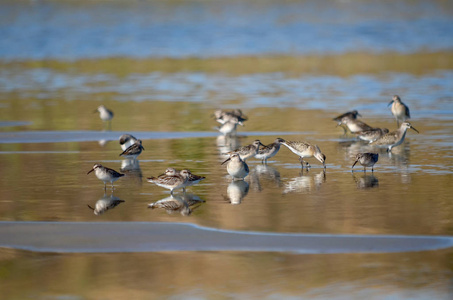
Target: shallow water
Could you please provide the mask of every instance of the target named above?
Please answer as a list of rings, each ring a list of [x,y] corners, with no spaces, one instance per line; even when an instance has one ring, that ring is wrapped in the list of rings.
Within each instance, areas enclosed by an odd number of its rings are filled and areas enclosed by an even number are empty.
[[[453,154],[453,96],[452,14],[451,3],[442,1],[353,1],[215,1],[61,2],[5,2],[0,3],[0,29],[4,38],[0,40],[0,232],[0,274],[2,299],[44,298],[107,299],[191,298],[196,299],[260,298],[368,299],[451,299],[453,271],[451,261],[453,250],[448,244],[453,234]],[[327,159],[325,173],[320,162],[310,157],[311,170],[302,170],[298,158],[285,147],[265,165],[253,158],[247,161],[251,171],[245,181],[232,182],[221,163],[227,151],[258,139],[269,145],[277,136],[290,140],[305,140],[318,144]],[[348,110],[357,109],[366,123],[395,130],[396,124],[387,105],[395,93],[411,108],[411,123],[420,133],[409,131],[405,142],[388,153],[357,141],[353,135],[344,135],[331,119]],[[178,190],[172,199],[168,191],[145,181],[147,177],[159,175],[168,167],[186,168],[207,178],[184,194]],[[238,138],[226,139],[217,133],[211,114],[217,108],[241,108],[250,119],[238,131]],[[127,132],[143,140],[144,150],[137,161],[123,160],[117,138]],[[88,172],[96,162],[127,174],[116,182],[114,192]],[[354,154],[374,150],[381,155],[372,173],[356,165],[351,173]],[[110,126],[104,124],[93,111],[102,103],[116,113]],[[174,211],[148,208],[148,204],[176,199],[182,206]],[[365,236],[371,240],[364,245],[353,241]],[[37,243],[45,248],[46,253],[35,252]],[[448,242],[438,248],[433,239]],[[250,235],[259,239],[242,240]]]

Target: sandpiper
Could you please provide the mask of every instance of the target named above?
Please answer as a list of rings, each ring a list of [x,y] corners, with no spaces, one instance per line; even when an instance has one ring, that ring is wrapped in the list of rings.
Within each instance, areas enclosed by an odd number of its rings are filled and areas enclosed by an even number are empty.
[[[274,142],[258,150],[257,154],[255,154],[255,158],[260,159],[261,159],[263,163],[267,163],[267,159],[271,158],[277,154],[280,149],[281,144],[285,141],[281,138],[276,138]]]
[[[228,159],[221,163],[221,165],[227,163],[227,172],[232,176],[233,180],[243,180],[249,173],[249,168],[245,161],[242,160],[239,154],[235,153],[232,153]]]
[[[389,102],[388,106],[392,105],[391,107],[391,111],[397,121],[397,125],[399,128],[399,121],[404,122],[408,119],[410,119],[410,112],[408,106],[407,106],[403,103],[398,95],[394,95],[392,99],[393,100]]]
[[[188,174],[187,170],[183,170],[179,173],[178,174],[175,170],[174,173],[173,172],[174,169],[171,168],[167,169],[166,173],[161,175],[157,177],[158,178],[154,177],[147,178],[148,182],[150,182],[167,189],[170,189],[171,194],[173,194],[173,191],[177,189],[184,188],[187,181],[188,175]],[[169,173],[174,175],[168,175]]]
[[[371,130],[374,128],[365,123],[356,119],[345,119],[344,123],[352,133],[360,132],[365,131]]]
[[[142,145],[142,141],[140,140],[136,140],[135,143],[130,146],[119,155],[119,156],[123,156],[129,158],[131,158],[135,160],[141,153],[144,148]]]
[[[201,176],[194,174],[189,170],[185,169],[185,170],[180,171],[180,173],[184,171],[187,172],[188,175],[187,180],[183,189],[185,192],[185,188],[197,184],[201,181],[205,179],[206,177]]]
[[[373,168],[376,163],[378,160],[379,154],[375,153],[358,153],[355,157],[355,161],[351,169],[359,162],[364,168],[364,172],[366,172],[366,167],[370,167],[372,168],[372,172],[374,172],[374,170]]]
[[[247,120],[247,118],[242,112],[240,109],[236,109],[232,111],[224,111],[219,109],[214,112],[214,118],[215,116],[217,122],[223,124],[227,122],[231,122],[243,125],[243,122]]]
[[[344,123],[347,119],[351,119],[353,120],[357,119],[357,116],[361,116],[358,112],[357,110],[352,110],[354,111],[347,112],[333,119],[337,124],[338,125],[344,124]]]
[[[183,171],[187,172],[188,176],[187,175],[187,180],[183,188],[183,191],[185,191],[185,188],[197,184],[201,181],[205,179],[207,177],[200,176],[192,173],[190,170],[186,169],[183,170],[181,171],[174,168],[167,168],[166,173],[160,176],[167,175],[173,175],[178,173],[182,174],[180,173]]]
[[[105,191],[107,182],[110,182],[112,190],[114,189],[113,183],[121,177],[125,175],[118,172],[112,169],[105,167],[100,164],[95,164],[91,170],[87,172],[87,175],[94,171],[97,178],[104,182],[104,189]]]
[[[412,129],[418,133],[420,132],[412,126],[409,122],[403,122],[400,127],[400,128],[395,131],[386,134],[377,140],[370,144],[375,145],[379,147],[383,147],[387,148],[387,152],[391,152],[392,148],[397,146],[401,144],[404,140],[406,135],[407,129],[411,128]]]
[[[226,154],[230,155],[234,153],[238,154],[242,160],[246,161],[249,158],[254,156],[258,153],[260,145],[261,146],[265,146],[259,141],[261,140],[255,140],[252,144],[238,148],[238,149],[231,151],[227,153]]]
[[[111,110],[107,109],[104,105],[100,105],[94,112],[99,112],[100,117],[102,121],[107,122],[109,122],[109,128],[111,125],[110,121],[111,121],[114,115],[114,114]]]
[[[229,121],[224,123],[220,126],[215,128],[225,136],[232,136],[236,135],[236,133],[238,122],[234,121]]]
[[[346,128],[343,126],[345,125],[347,120],[353,120],[357,119],[357,116],[361,116],[356,109],[345,113],[333,119],[336,123],[337,121],[337,126],[341,126],[343,129],[345,134],[347,132]]]
[[[325,163],[326,157],[321,151],[319,147],[317,145],[313,145],[307,142],[299,141],[283,141],[282,144],[284,145],[294,153],[299,156],[299,160],[302,166],[303,169],[304,165],[304,157],[314,157],[323,164],[325,170],[326,166]],[[307,171],[310,166],[311,165],[307,162],[306,161]]]
[[[370,143],[378,139],[390,131],[386,128],[372,128],[374,129],[363,131],[357,132],[355,133],[359,139],[367,141]]]
[[[120,136],[119,141],[120,146],[123,151],[125,150],[136,142],[138,139],[133,136],[129,134],[124,134]]]

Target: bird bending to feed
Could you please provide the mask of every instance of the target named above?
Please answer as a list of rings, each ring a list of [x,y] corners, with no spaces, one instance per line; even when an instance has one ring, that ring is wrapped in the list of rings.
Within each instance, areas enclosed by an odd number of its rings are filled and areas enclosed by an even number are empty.
[[[357,119],[357,116],[361,116],[358,112],[357,110],[352,110],[354,111],[350,111],[338,116],[337,117],[333,119],[336,123],[337,121],[337,126],[342,125],[340,124],[345,124],[346,120],[351,119],[349,120],[353,120]]]
[[[260,159],[261,159],[263,163],[267,163],[267,159],[271,158],[277,154],[280,149],[281,143],[285,142],[284,141],[284,140],[280,138],[276,138],[274,142],[266,146],[263,146],[263,148],[259,149],[257,153],[255,154],[255,158]]]
[[[238,149],[225,153],[231,156],[234,153],[239,155],[241,159],[242,160],[246,161],[248,158],[253,157],[257,154],[260,146],[265,146],[259,141],[261,140],[255,140],[252,144],[238,148]]]
[[[294,153],[299,156],[299,160],[302,166],[303,169],[304,165],[304,160],[302,160],[306,157],[308,158],[313,156],[319,161],[323,164],[324,170],[326,167],[325,163],[326,157],[323,153],[322,153],[320,149],[317,145],[313,145],[307,142],[299,141],[283,141],[282,144],[284,145]],[[310,166],[311,165],[307,162],[306,161],[307,169],[307,171]]]
[[[378,160],[379,154],[375,153],[358,153],[355,157],[355,161],[351,169],[359,162],[364,168],[364,172],[366,172],[366,167],[370,167],[372,168],[372,172],[374,172],[374,170],[373,168],[376,163]]]
[[[182,170],[182,171],[178,173],[175,169],[171,168],[168,168],[165,173],[157,177],[158,178],[154,177],[147,178],[148,182],[150,182],[167,189],[170,189],[170,193],[173,194],[173,191],[177,189],[184,188],[187,181],[187,179],[189,175],[187,171],[188,170]]]
[[[374,128],[361,121],[354,119],[346,119],[343,124],[345,124],[352,134],[353,133],[371,130]]]
[[[237,153],[232,153],[228,159],[221,163],[221,165],[227,163],[227,172],[232,176],[233,180],[243,180],[249,173],[249,168],[245,161],[243,161]]]
[[[133,136],[129,134],[124,134],[120,136],[119,141],[120,146],[123,151],[125,150],[136,142],[138,139]]]
[[[114,189],[113,183],[121,177],[125,175],[118,172],[112,169],[105,167],[100,164],[95,164],[91,170],[87,172],[87,175],[94,171],[97,178],[104,182],[104,189],[105,191],[107,182],[110,182],[112,190]]]
[[[397,121],[397,125],[399,128],[400,124],[399,121],[404,122],[409,119],[410,119],[410,112],[408,106],[403,103],[398,95],[394,95],[392,99],[393,100],[389,102],[388,106],[392,105],[391,107],[391,111]]]
[[[130,146],[119,155],[119,156],[123,156],[129,158],[135,159],[141,154],[142,150],[145,150],[143,146],[142,145],[142,141],[140,140],[136,140],[135,143]]]
[[[346,125],[347,120],[353,120],[357,119],[357,116],[361,116],[356,109],[345,113],[333,119],[336,123],[337,121],[337,126],[341,126],[343,128],[345,135],[347,131],[344,125]]]
[[[400,128],[395,131],[388,133],[384,135],[380,138],[370,144],[380,147],[385,147],[387,148],[387,152],[391,152],[392,148],[393,148],[401,144],[404,140],[406,135],[407,129],[411,128],[412,129],[418,133],[420,132],[412,126],[409,122],[403,122],[400,127]]]
[[[390,131],[386,128],[372,128],[374,129],[363,131],[357,132],[355,133],[359,139],[366,141],[367,141],[370,143],[378,139]]]

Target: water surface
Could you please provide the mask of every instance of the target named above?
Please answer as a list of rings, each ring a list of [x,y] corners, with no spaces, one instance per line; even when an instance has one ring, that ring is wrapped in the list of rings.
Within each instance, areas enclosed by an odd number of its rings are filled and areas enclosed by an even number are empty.
[[[191,298],[198,299],[292,299],[296,298],[331,299],[452,299],[452,248],[436,241],[450,241],[453,231],[452,179],[453,167],[452,7],[449,1],[129,1],[2,1],[0,11],[0,171],[0,226],[7,236],[23,243],[24,247],[10,244],[0,249],[0,293],[4,299],[44,298],[107,299]],[[245,181],[232,182],[221,162],[226,158],[223,153],[257,139],[268,145],[277,137],[316,143],[327,157],[325,173],[320,163],[310,157],[311,170],[302,170],[297,157],[284,147],[266,166],[254,158],[247,161],[251,171]],[[357,141],[354,135],[344,135],[331,119],[354,108],[362,114],[361,120],[373,126],[396,129],[396,123],[387,105],[395,93],[411,108],[411,123],[420,133],[408,132],[405,142],[389,153]],[[172,198],[167,190],[146,182],[146,177],[159,175],[168,167],[187,168],[206,179],[183,194],[178,190]],[[249,118],[234,139],[226,139],[218,133],[211,115],[216,108],[241,108]],[[142,139],[145,149],[137,161],[122,159],[118,139],[122,133],[131,133]],[[112,190],[87,171],[97,162],[126,174]],[[375,150],[381,155],[372,173],[357,166],[350,172],[355,153]],[[115,112],[111,125],[103,124],[94,110],[102,103]],[[48,248],[48,252],[35,252],[32,242],[65,246],[71,254]],[[148,205],[171,200],[181,205],[173,210],[151,209]],[[287,247],[287,238],[298,237],[295,248]],[[176,247],[167,252],[155,248],[169,243]],[[364,245],[353,242],[356,237],[371,238]],[[82,253],[98,244],[97,253]],[[128,252],[113,253],[113,245]],[[156,224],[154,232],[145,229]],[[322,247],[315,243],[320,236]],[[245,238],[251,235],[260,241]]]

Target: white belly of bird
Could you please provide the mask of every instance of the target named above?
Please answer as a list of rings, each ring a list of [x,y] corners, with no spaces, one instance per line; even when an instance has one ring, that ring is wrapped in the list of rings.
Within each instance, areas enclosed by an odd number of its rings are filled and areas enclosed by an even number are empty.
[[[97,178],[106,183],[107,182],[113,182],[117,180],[119,178],[111,176],[107,173],[100,170],[96,170],[95,173]]]
[[[241,162],[230,162],[227,167],[227,170],[230,175],[235,178],[243,178],[247,176],[248,174],[248,173]]]

